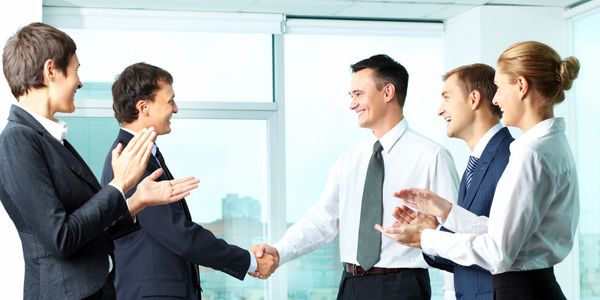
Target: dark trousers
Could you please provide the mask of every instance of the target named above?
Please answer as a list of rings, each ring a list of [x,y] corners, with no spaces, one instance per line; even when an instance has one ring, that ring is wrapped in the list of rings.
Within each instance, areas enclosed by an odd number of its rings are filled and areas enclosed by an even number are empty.
[[[377,275],[355,276],[348,272],[343,271],[337,298],[339,300],[426,300],[431,299],[431,289],[429,275],[427,269],[416,269],[405,269],[396,273]]]
[[[494,299],[499,300],[562,300],[566,299],[554,275],[553,268],[550,268],[527,271],[509,272],[498,274],[492,276],[492,283],[494,291]]]

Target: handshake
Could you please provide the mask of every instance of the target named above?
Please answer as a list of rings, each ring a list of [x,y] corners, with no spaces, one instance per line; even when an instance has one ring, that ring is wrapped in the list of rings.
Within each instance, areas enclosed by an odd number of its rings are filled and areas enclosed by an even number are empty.
[[[255,278],[262,279],[267,279],[276,270],[279,265],[280,257],[277,249],[267,244],[259,244],[253,245],[250,251],[254,253],[257,263],[257,268],[255,272],[250,272],[249,275]]]

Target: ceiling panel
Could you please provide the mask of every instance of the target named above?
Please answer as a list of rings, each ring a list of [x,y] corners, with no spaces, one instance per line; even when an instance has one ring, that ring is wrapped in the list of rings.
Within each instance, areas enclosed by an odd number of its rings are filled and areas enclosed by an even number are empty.
[[[575,0],[425,0],[421,1],[417,0],[146,0],[142,1],[138,0],[42,0],[45,6],[109,8],[152,9],[167,10],[200,11],[274,13],[308,16],[362,18],[383,19],[443,20],[457,15],[473,7],[484,5],[513,5],[546,6],[568,7],[581,1]]]
[[[341,0],[333,1],[329,0],[325,1],[321,0],[316,1],[296,0],[258,0],[243,10],[246,12],[283,13],[289,15],[314,16],[334,16],[339,12],[353,5],[356,2],[350,1],[345,1]]]
[[[355,4],[339,12],[338,15],[357,17],[385,18],[394,19],[427,19],[424,17],[442,9],[447,5],[439,4],[411,4],[403,3],[381,2],[356,2]]]

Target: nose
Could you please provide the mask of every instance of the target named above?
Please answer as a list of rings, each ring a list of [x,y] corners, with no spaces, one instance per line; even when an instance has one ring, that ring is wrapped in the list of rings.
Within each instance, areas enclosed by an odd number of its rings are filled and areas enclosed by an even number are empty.
[[[77,89],[81,89],[83,86],[82,82],[80,80],[77,86]]]
[[[174,113],[178,113],[178,107],[176,102],[174,101],[173,100],[172,111]]]
[[[497,106],[498,106],[497,94],[498,93],[494,94],[494,96],[492,100],[492,103]]]
[[[349,109],[354,110],[357,106],[358,108],[358,104],[355,97],[353,96],[351,96],[351,101],[349,107]]]
[[[437,110],[437,114],[438,116],[442,116],[443,115],[445,111],[443,103],[441,103],[438,108]]]

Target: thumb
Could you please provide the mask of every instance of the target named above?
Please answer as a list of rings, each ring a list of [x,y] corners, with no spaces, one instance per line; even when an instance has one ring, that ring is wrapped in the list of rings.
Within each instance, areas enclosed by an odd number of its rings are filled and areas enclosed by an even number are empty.
[[[164,172],[162,168],[159,168],[153,172],[144,179],[144,181],[148,180],[153,181],[157,181],[163,173]]]
[[[123,147],[121,143],[118,143],[116,147],[112,150],[112,161],[113,161],[117,160],[120,155],[122,151]]]
[[[255,255],[257,258],[261,258],[263,256],[264,252],[264,247],[263,245],[259,245],[255,250]]]

